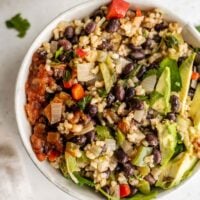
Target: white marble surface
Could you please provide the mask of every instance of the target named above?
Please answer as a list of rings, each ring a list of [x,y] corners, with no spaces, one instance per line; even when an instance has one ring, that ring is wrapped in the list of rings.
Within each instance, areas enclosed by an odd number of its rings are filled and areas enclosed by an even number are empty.
[[[4,134],[13,136],[16,141],[16,145],[20,152],[23,158],[23,162],[29,178],[33,191],[33,198],[36,200],[53,200],[57,199],[62,200],[72,200],[72,198],[58,189],[43,176],[34,165],[26,153],[23,147],[19,137],[14,114],[14,90],[16,77],[22,60],[26,52],[32,41],[44,27],[49,22],[56,16],[63,11],[79,3],[84,2],[84,0],[39,0],[0,0],[0,68],[0,139],[3,140]],[[167,5],[169,9],[171,9],[184,18],[192,24],[200,24],[200,0],[158,0],[163,4]],[[188,199],[195,200],[200,200],[200,192],[199,188],[200,182],[200,172],[193,179],[180,188],[179,188],[174,192],[161,199],[164,200],[184,200]],[[18,12],[22,13],[24,17],[27,17],[31,23],[31,28],[24,39],[20,39],[16,37],[16,32],[6,29],[4,22]],[[3,183],[1,179],[0,184]]]

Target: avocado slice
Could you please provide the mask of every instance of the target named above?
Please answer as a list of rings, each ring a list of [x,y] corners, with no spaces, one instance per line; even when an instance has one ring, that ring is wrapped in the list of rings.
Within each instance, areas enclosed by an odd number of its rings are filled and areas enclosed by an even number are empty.
[[[190,140],[190,137],[189,132],[190,134],[189,128],[192,124],[190,120],[191,119],[186,118],[188,119],[183,118],[182,116],[178,116],[177,119],[177,130],[183,139],[183,141],[187,150],[190,151],[193,149],[193,146]]]
[[[160,94],[161,94],[161,97],[156,101],[155,102],[152,106],[153,109],[157,110],[157,111],[162,113],[166,113],[170,111],[170,105],[169,101],[170,97],[171,87],[170,70],[169,67],[165,67],[165,68],[162,73],[160,77],[156,86],[156,87],[155,91]]]
[[[183,114],[185,110],[186,99],[187,99],[189,89],[190,85],[190,83],[192,72],[193,64],[196,54],[194,53],[190,55],[181,65],[179,69],[180,74],[182,83],[182,87],[180,92],[179,93],[180,100],[182,105],[181,106],[181,114]]]
[[[168,189],[173,187],[177,185],[190,174],[190,170],[193,169],[193,168],[197,162],[197,157],[187,152],[182,152],[184,153],[179,154],[175,159],[171,161],[165,166],[161,167],[161,172],[159,176],[157,183],[156,181],[156,186],[164,189]]]
[[[176,125],[175,123],[171,124],[168,121],[164,124],[158,124],[156,127],[158,131],[158,135],[160,144],[161,155],[162,159],[161,161],[161,165],[166,165],[172,157],[175,151],[176,146],[177,142],[177,138]]]
[[[196,90],[191,104],[190,111],[189,113],[192,119],[193,119],[194,125],[198,128],[200,128],[200,110],[199,112],[200,104],[200,84],[198,84]]]
[[[149,194],[150,192],[150,186],[149,182],[148,182],[145,180],[140,180],[137,186],[137,187],[141,193],[145,194]]]
[[[133,158],[132,163],[132,164],[137,166],[140,167],[146,166],[145,161],[144,163],[144,158],[152,153],[153,148],[151,147],[140,146],[138,149],[136,156]]]

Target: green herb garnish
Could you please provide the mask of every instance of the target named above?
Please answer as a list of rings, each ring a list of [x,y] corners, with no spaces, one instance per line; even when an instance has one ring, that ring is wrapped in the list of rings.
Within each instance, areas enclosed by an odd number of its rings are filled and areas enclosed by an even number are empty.
[[[174,36],[173,35],[169,35],[164,38],[165,43],[168,48],[172,48],[177,47],[179,43],[178,39]]]
[[[91,96],[86,96],[81,100],[77,103],[77,104],[81,110],[84,110],[86,107],[90,102],[92,98]]]
[[[57,60],[59,56],[63,54],[64,50],[63,51],[63,47],[61,47],[55,52],[55,56],[54,56],[56,60]]]
[[[9,20],[8,20],[5,22],[7,27],[7,28],[12,29],[10,28],[15,29],[18,31],[18,35],[17,36],[21,38],[23,38],[26,34],[27,30],[30,28],[30,24],[28,20],[24,18],[22,18],[20,13],[17,14]]]
[[[69,81],[71,78],[71,71],[69,70],[67,70],[65,74],[64,81]]]
[[[106,97],[107,95],[107,93],[105,89],[103,88],[101,88],[97,90],[98,93],[100,97]]]
[[[200,25],[195,27],[197,28],[196,29],[200,32]]]

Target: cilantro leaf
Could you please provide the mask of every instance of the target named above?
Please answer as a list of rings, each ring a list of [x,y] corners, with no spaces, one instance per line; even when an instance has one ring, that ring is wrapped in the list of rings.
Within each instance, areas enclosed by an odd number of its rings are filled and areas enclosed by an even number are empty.
[[[166,45],[168,48],[172,48],[177,47],[179,43],[178,39],[174,36],[173,35],[169,35],[167,36],[166,36],[164,40]]]
[[[74,174],[78,181],[78,185],[82,186],[86,186],[85,185],[90,187],[94,187],[95,185],[92,181],[83,177],[79,174],[78,173],[74,173]]]
[[[54,55],[55,59],[58,59],[59,56],[63,54],[63,47],[60,47],[55,53],[55,57]]]
[[[12,29],[10,28],[15,29],[18,31],[18,37],[23,38],[26,34],[27,30],[30,28],[30,24],[28,20],[24,18],[22,18],[20,13],[17,14],[9,20],[8,19],[5,23],[7,27],[7,28]]]
[[[84,110],[86,107],[90,102],[92,98],[91,96],[86,96],[81,100],[77,103],[77,104],[81,110]]]
[[[69,70],[68,69],[65,73],[64,81],[69,81],[71,78],[71,71]]]
[[[197,28],[196,29],[200,32],[200,25],[195,27]]]

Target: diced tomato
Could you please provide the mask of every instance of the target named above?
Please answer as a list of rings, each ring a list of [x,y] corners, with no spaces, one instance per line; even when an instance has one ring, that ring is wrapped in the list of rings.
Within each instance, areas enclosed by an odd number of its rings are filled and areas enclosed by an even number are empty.
[[[194,80],[198,80],[200,78],[200,74],[196,72],[193,72],[192,75],[191,79]]]
[[[131,191],[130,186],[127,184],[121,184],[120,187],[120,198],[127,197],[129,194],[130,196]]]
[[[82,49],[81,48],[77,48],[76,50],[76,54],[81,58],[85,58],[83,57],[87,56],[87,52],[86,52]]]
[[[78,100],[82,99],[84,97],[85,93],[84,89],[81,84],[75,84],[74,86],[73,84],[72,91],[71,89],[73,99]]]
[[[73,86],[73,79],[68,80],[70,81],[63,81],[64,88],[69,89]]]
[[[43,153],[37,153],[36,155],[39,161],[43,161],[46,160],[46,155]]]
[[[142,16],[142,12],[138,7],[136,10],[136,16],[138,17]]]
[[[48,156],[48,160],[51,162],[53,162],[57,159],[56,158],[60,156],[60,153],[58,151],[54,150],[50,150],[47,155]]]
[[[117,18],[121,18],[125,17],[126,14],[130,6],[131,5],[127,2],[123,0],[113,0],[109,6],[108,8],[108,12],[106,18],[108,19]]]

